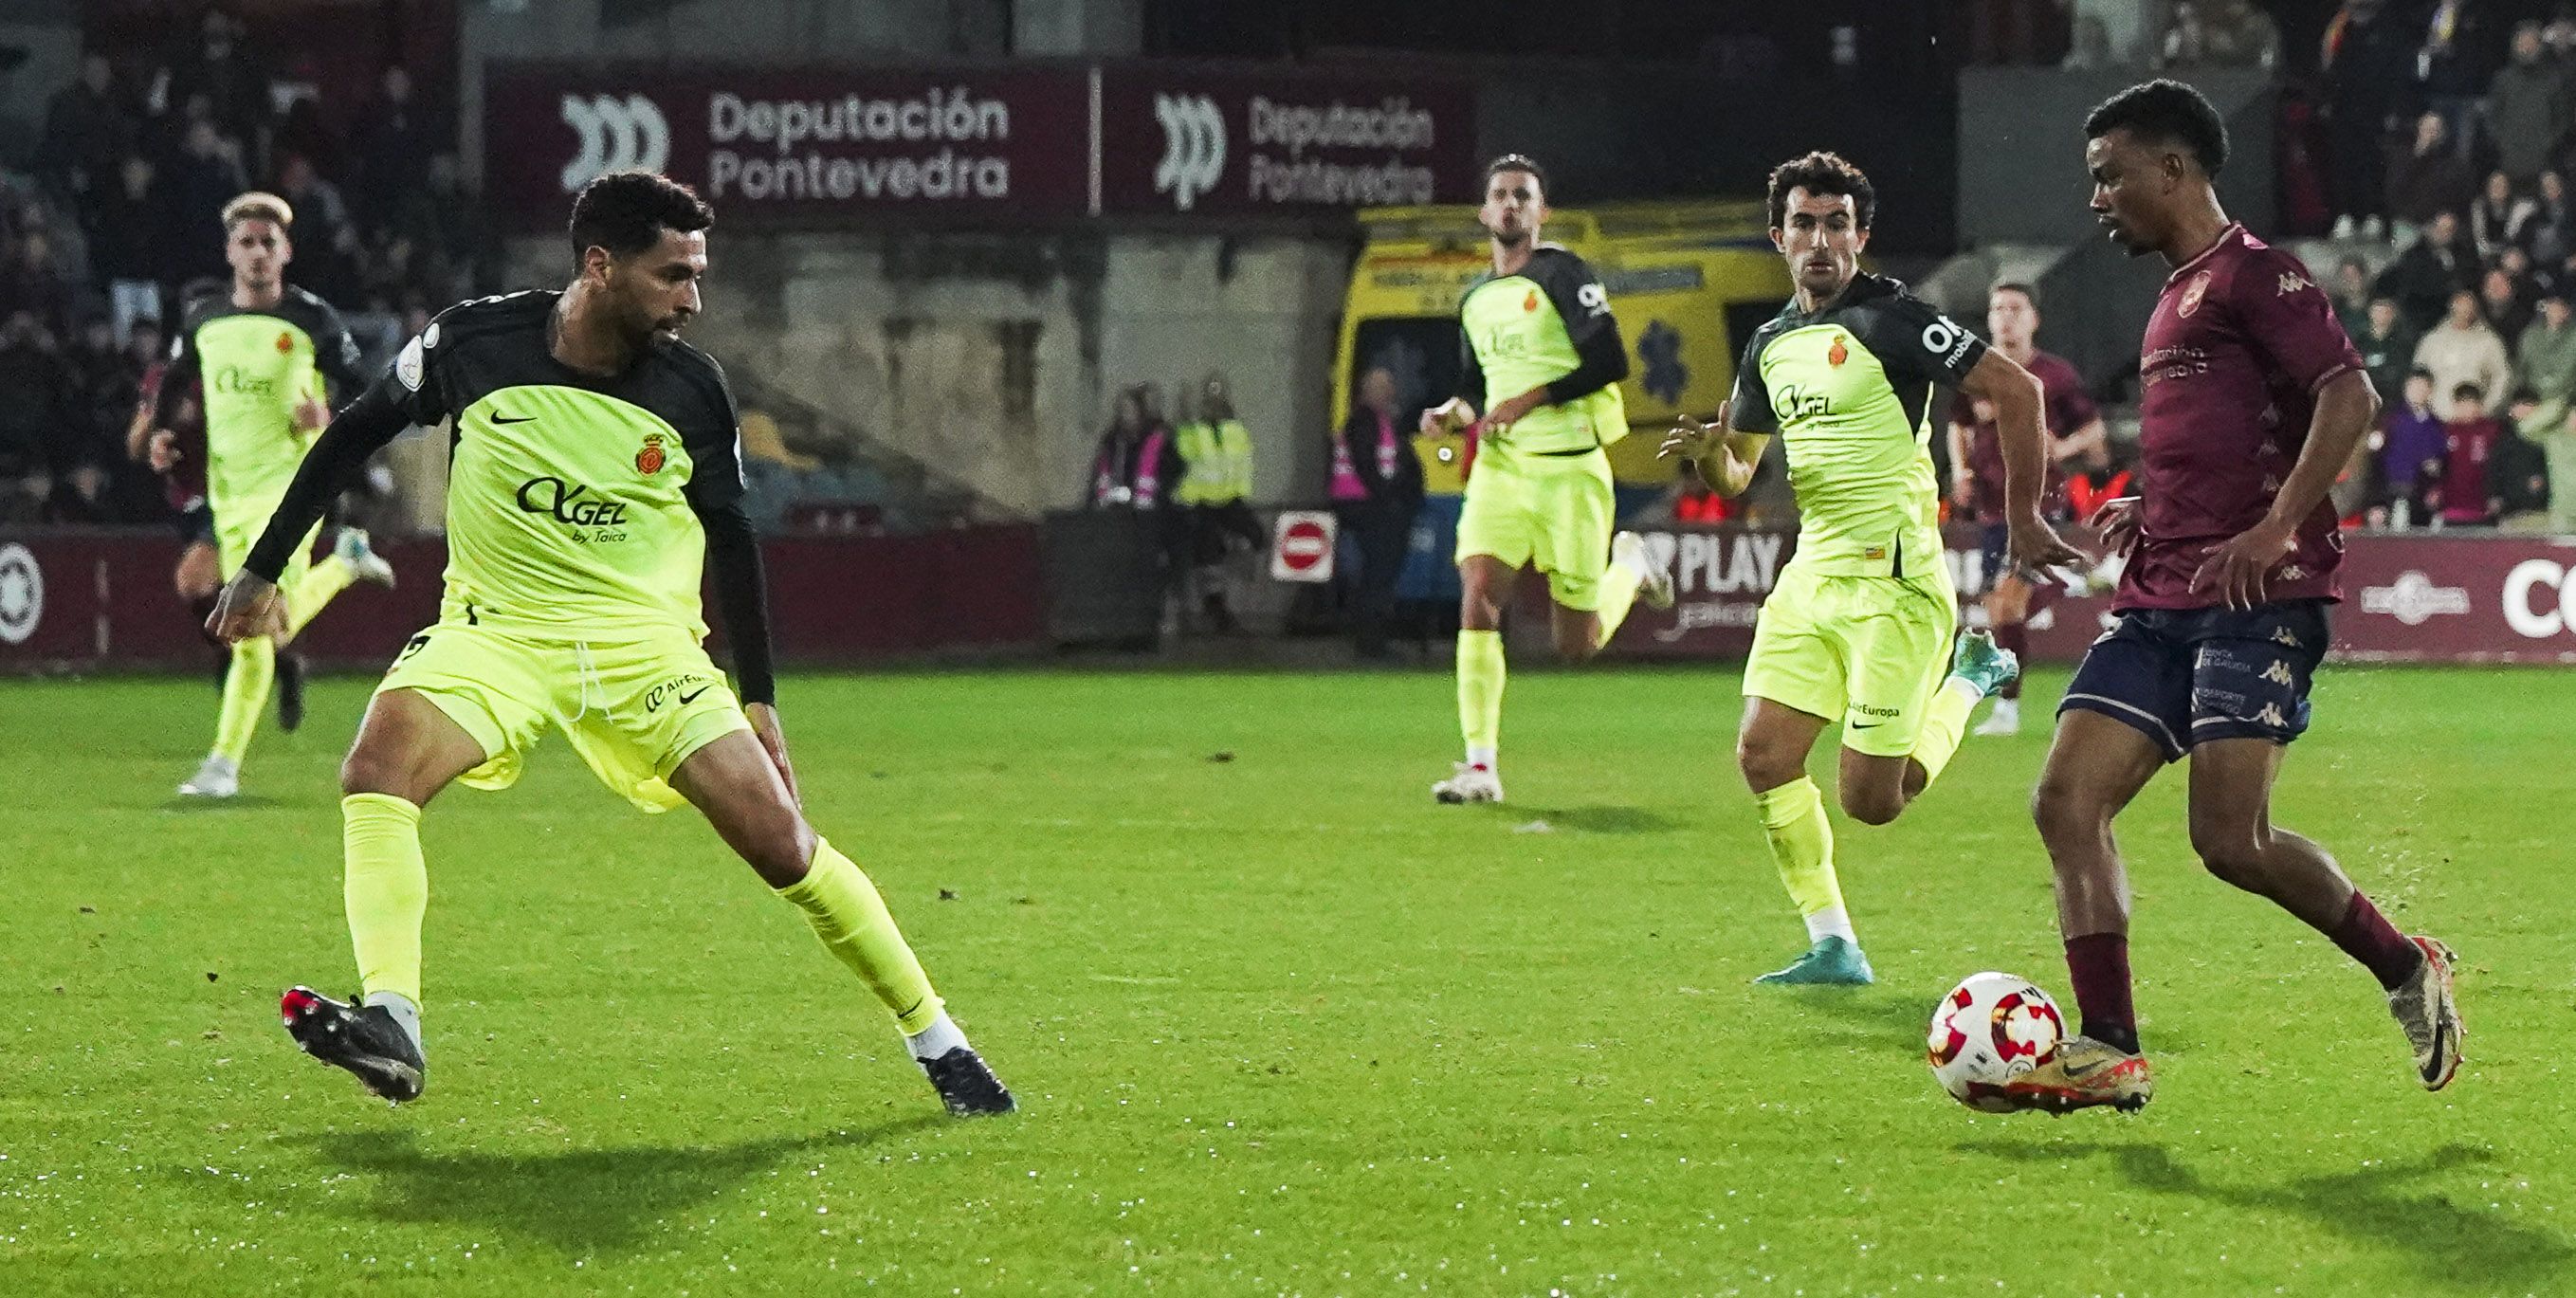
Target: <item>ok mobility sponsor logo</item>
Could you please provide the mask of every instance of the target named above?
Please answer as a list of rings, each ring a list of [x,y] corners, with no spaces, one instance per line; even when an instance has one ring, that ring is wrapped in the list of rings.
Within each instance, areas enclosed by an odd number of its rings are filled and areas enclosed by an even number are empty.
[[[1405,154],[1432,149],[1438,140],[1435,115],[1402,96],[1390,96],[1373,105],[1352,105],[1336,97],[1322,103],[1281,102],[1256,94],[1246,102],[1244,131],[1249,149],[1244,172],[1247,198],[1261,204],[1401,205],[1429,203],[1433,200],[1435,175],[1429,167],[1407,164]],[[1223,181],[1232,145],[1226,113],[1213,95],[1155,93],[1153,108],[1165,147],[1154,173],[1154,192],[1170,195],[1175,209],[1187,212]],[[1376,153],[1382,162],[1352,163],[1319,156],[1327,151]]]

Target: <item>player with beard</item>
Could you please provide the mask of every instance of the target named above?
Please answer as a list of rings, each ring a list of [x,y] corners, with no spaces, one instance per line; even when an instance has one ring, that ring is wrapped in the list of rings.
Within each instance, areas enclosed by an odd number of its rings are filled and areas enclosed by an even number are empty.
[[[2437,939],[2401,935],[2319,845],[2272,822],[2272,794],[2287,747],[2308,727],[2310,683],[2328,648],[2327,608],[2338,599],[2343,544],[2328,492],[2380,408],[2362,361],[2307,267],[2229,220],[2212,185],[2228,154],[2225,127],[2212,105],[2190,86],[2161,79],[2132,87],[2097,106],[2085,124],[2093,210],[2107,235],[2135,255],[2158,254],[2172,269],[2142,339],[2141,494],[2108,502],[2094,517],[2108,544],[2128,555],[2113,604],[2119,622],[2089,649],[2060,704],[2056,733],[2034,799],[2034,815],[2052,861],[2060,924],[2082,1028],[2049,1062],[2006,1087],[2023,1106],[2060,1112],[2103,1104],[2133,1110],[2152,1098],[2152,1073],[2140,1046],[2128,953],[2130,886],[2112,835],[2114,818],[2164,765],[2189,756],[2189,836],[2204,867],[2223,881],[2268,899],[2323,934],[2376,978],[2411,1045],[2418,1079],[2430,1091],[2448,1085],[2460,1062],[2461,1024],[2452,993],[2453,954]]]
[[[760,554],[744,504],[735,408],[721,369],[676,336],[699,310],[712,212],[689,188],[648,172],[614,172],[589,183],[575,202],[570,231],[578,274],[567,288],[467,301],[440,314],[319,440],[210,622],[231,643],[259,635],[280,617],[275,580],[333,492],[403,428],[452,422],[446,584],[439,621],[408,642],[381,683],[342,770],[346,909],[363,987],[361,1004],[343,1004],[297,986],[283,995],[285,1026],[300,1047],[397,1103],[422,1094],[421,937],[427,882],[418,828],[423,806],[454,780],[493,789],[515,782],[527,750],[555,726],[607,786],[649,813],[690,802],[883,1003],[950,1112],[1008,1112],[1014,1101],[957,1029],[869,879],[806,821],[777,716]],[[712,576],[736,658],[739,697],[704,651],[701,577]]]
[[[1757,980],[1768,984],[1868,984],[1874,977],[1844,906],[1822,794],[1806,770],[1811,749],[1829,726],[1843,726],[1837,796],[1846,814],[1871,826],[1892,822],[1947,767],[1976,704],[2019,672],[2017,659],[1979,631],[1953,639],[1958,608],[1939,530],[1939,489],[1929,450],[1934,386],[1954,386],[1998,412],[2010,561],[2035,568],[2079,558],[2040,513],[2043,448],[2038,380],[1893,280],[1858,268],[1875,216],[1875,189],[1860,169],[1833,153],[1815,152],[1775,167],[1768,181],[1769,232],[1796,283],[1796,295],[1746,343],[1731,398],[1710,425],[1684,417],[1661,449],[1689,459],[1720,494],[1744,491],[1771,437],[1781,436],[1799,508],[1798,547],[1761,607],[1741,686],[1746,701],[1736,753],[1785,888],[1801,912],[1811,945],[1796,961]]]
[[[1603,285],[1581,257],[1539,237],[1547,212],[1545,173],[1535,160],[1513,153],[1491,162],[1479,221],[1488,233],[1492,270],[1469,286],[1461,302],[1461,371],[1457,396],[1423,414],[1420,430],[1436,436],[1474,425],[1478,450],[1466,487],[1455,552],[1463,586],[1456,657],[1457,701],[1466,755],[1432,790],[1441,803],[1501,802],[1497,744],[1506,674],[1500,618],[1523,568],[1545,572],[1553,604],[1551,637],[1561,658],[1583,662],[1607,644],[1640,594],[1658,609],[1673,603],[1671,576],[1650,562],[1635,533],[1612,534],[1616,501],[1606,447],[1629,432],[1618,383],[1630,372],[1628,358]]]

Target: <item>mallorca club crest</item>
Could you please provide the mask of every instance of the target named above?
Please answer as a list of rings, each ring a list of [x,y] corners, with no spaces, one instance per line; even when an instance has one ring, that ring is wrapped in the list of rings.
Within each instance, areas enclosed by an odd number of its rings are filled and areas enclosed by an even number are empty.
[[[666,439],[663,433],[651,433],[644,436],[644,444],[635,457],[635,463],[640,473],[649,477],[657,474],[666,462],[666,453],[663,448]]]
[[[1849,353],[1841,334],[1836,334],[1826,357],[1830,367],[1840,367],[1847,361]]]
[[[2203,269],[2187,286],[2178,306],[2177,315],[2186,318],[2193,314],[2201,303],[2211,283],[2213,271]]]
[[[281,332],[277,337],[275,345],[277,351],[282,355],[291,353],[293,349],[293,339],[291,333]]]

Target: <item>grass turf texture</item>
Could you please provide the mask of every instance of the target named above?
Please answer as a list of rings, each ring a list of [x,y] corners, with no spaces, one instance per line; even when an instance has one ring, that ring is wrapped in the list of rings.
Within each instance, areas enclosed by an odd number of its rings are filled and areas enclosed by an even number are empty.
[[[1928,1011],[1955,978],[1995,966],[2066,993],[2044,860],[2024,810],[2059,677],[2038,682],[2023,738],[1969,741],[1939,788],[1888,830],[1838,823],[1845,888],[1882,984],[1861,991],[1748,987],[1803,945],[1729,757],[1736,676],[1720,670],[1519,674],[1506,718],[1506,808],[1436,808],[1425,792],[1451,759],[1451,680],[1442,675],[942,674],[790,679],[784,714],[812,815],[876,877],[960,1018],[1023,1100],[1016,1119],[949,1122],[866,994],[690,813],[645,819],[597,786],[556,738],[513,792],[451,791],[429,810],[428,1097],[397,1112],[293,1051],[274,1014],[281,986],[354,984],[340,911],[335,765],[363,698],[360,682],[321,682],[303,734],[260,736],[237,807],[176,806],[215,704],[202,682],[0,683],[0,730],[12,738],[0,938],[0,1292],[803,1292],[821,1275],[893,1292],[1482,1293],[2563,1293],[2576,1275],[2576,1168],[2557,1052],[2569,1039],[2564,718],[2576,712],[2576,673],[2331,670],[2275,803],[2284,822],[2324,840],[2403,927],[2439,933],[2463,952],[2469,1063],[2450,1092],[2424,1095],[2374,984],[2319,935],[2203,875],[2188,857],[2178,772],[2152,786],[2123,822],[2139,896],[2134,957],[2160,1096],[2141,1116],[1976,1116],[1940,1095],[1921,1059]]]

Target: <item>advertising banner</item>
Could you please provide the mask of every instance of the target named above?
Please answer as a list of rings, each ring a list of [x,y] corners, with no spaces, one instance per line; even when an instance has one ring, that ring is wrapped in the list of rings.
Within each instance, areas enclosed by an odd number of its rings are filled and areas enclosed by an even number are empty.
[[[485,89],[485,187],[488,199],[517,230],[561,229],[574,192],[603,171],[632,168],[661,171],[697,188],[729,226],[819,225],[890,213],[975,219],[1074,216],[1091,210],[1090,76],[1083,69],[725,69],[494,64]]]
[[[1108,65],[1102,69],[1100,156],[1102,211],[1141,214],[1282,214],[1354,211],[1360,207],[1475,201],[1481,179],[1474,154],[1474,95],[1468,84],[1435,79],[1265,73],[1136,65]]]

